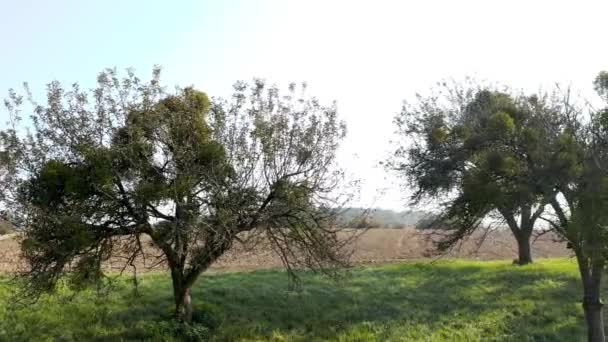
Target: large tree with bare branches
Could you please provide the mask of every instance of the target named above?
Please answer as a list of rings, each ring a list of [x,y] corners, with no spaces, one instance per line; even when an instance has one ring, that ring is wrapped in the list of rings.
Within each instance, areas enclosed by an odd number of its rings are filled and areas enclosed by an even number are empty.
[[[345,263],[347,256],[332,219],[348,195],[340,191],[344,175],[334,164],[335,152],[345,133],[345,125],[338,119],[335,106],[325,106],[305,94],[305,86],[291,85],[285,93],[258,80],[250,84],[238,82],[231,100],[210,100],[205,93],[187,87],[168,94],[159,84],[159,69],[150,82],[142,82],[131,72],[121,80],[113,69],[99,73],[96,88],[90,92],[82,90],[76,85],[66,89],[56,82],[49,84],[46,104],[34,104],[31,133],[23,138],[19,194],[21,215],[25,220],[22,248],[28,266],[23,275],[31,294],[53,290],[62,278],[77,286],[104,281],[103,263],[120,251],[127,251],[127,263],[143,253],[142,237],[146,235],[159,250],[171,273],[177,318],[186,321],[192,320],[191,289],[198,277],[237,241],[255,243],[263,239],[278,253],[289,271],[304,267],[330,271]],[[10,103],[17,104],[22,100],[14,94]]]

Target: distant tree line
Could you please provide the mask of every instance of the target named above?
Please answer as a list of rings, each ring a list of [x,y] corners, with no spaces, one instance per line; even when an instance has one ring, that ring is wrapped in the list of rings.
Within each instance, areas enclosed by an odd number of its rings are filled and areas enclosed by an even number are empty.
[[[408,210],[399,212],[387,209],[378,208],[374,209],[354,208],[346,208],[339,214],[337,222],[344,228],[352,228],[363,229],[378,228],[401,229],[410,227],[415,228],[418,222],[430,214],[423,211]]]

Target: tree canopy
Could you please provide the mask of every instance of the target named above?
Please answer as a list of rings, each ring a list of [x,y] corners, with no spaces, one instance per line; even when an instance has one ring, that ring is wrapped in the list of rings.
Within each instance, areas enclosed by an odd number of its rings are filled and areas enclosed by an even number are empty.
[[[412,200],[417,201],[429,198],[442,201],[445,207],[437,219],[447,233],[438,243],[439,250],[448,250],[481,227],[488,217],[498,217],[509,227],[517,241],[519,250],[518,263],[525,264],[532,261],[529,241],[535,223],[544,211],[541,188],[545,185],[541,174],[546,158],[544,142],[546,134],[550,134],[547,124],[559,109],[549,94],[529,96],[514,94],[489,87],[459,85],[442,83],[435,94],[428,97],[419,96],[415,104],[406,104],[395,120],[399,133],[405,138],[388,165],[402,175],[415,190]]]

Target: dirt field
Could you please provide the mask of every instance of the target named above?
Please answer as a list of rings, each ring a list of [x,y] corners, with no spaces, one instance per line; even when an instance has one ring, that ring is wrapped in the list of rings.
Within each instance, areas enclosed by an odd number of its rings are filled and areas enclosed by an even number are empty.
[[[354,264],[362,264],[385,263],[407,260],[437,258],[429,252],[432,244],[427,235],[410,228],[404,229],[371,229],[364,233],[352,243],[353,254],[351,259]],[[515,241],[509,231],[494,232],[487,236],[483,244],[478,249],[476,241],[477,237],[473,237],[459,248],[446,256],[453,257],[484,260],[499,259],[506,259],[510,260],[516,258],[517,251]],[[246,250],[236,244],[232,250],[221,258],[211,269],[218,271],[235,271],[277,267],[281,266],[280,260],[271,250],[264,248],[259,248],[255,250]],[[0,236],[0,272],[15,272],[21,264],[19,256],[18,236],[14,234],[6,236]],[[563,243],[556,242],[552,236],[544,235],[534,242],[532,247],[533,257],[537,258],[570,256],[570,252]],[[138,263],[138,271],[155,270],[165,268],[161,265],[151,268],[153,262],[149,259],[144,263],[141,259]],[[150,254],[157,254],[154,250],[150,248]],[[123,263],[117,262],[113,268],[117,267]]]

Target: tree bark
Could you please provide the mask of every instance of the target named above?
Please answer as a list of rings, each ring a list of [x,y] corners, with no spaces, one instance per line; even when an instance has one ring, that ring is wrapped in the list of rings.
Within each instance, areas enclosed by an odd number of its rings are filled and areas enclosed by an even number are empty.
[[[161,238],[158,244],[164,252],[167,258],[167,262],[171,271],[172,283],[174,293],[175,309],[175,318],[180,321],[185,322],[192,322],[193,308],[191,294],[191,289],[199,276],[201,274],[226,251],[230,248],[232,242],[231,238],[225,238],[219,242],[216,235],[208,235],[204,243],[204,247],[198,250],[191,251],[190,266],[186,268],[186,253],[185,244],[178,238],[174,241],[175,246],[167,245]],[[174,252],[178,249],[179,253]]]
[[[532,263],[532,259],[530,243],[530,236],[525,234],[521,234],[518,236],[516,236],[518,247],[518,256],[517,265],[524,265]]]
[[[191,291],[185,282],[184,278],[183,273],[178,270],[171,270],[172,282],[174,294],[175,308],[175,318],[180,321],[187,322],[191,322],[193,309],[191,297]]]
[[[178,297],[176,297],[176,305],[175,310],[177,319],[181,321],[189,323],[192,322],[193,307],[191,297],[191,288],[182,289]]]
[[[604,328],[603,319],[603,311],[602,309],[603,305],[599,299],[599,297],[588,297],[586,296],[583,300],[583,305],[588,332],[588,342],[604,342],[605,340]]]
[[[536,219],[531,213],[531,208],[527,206],[522,207],[521,220],[519,224],[513,211],[499,208],[499,212],[501,213],[517,242],[518,250],[518,259],[514,260],[514,264],[520,265],[524,265],[532,263],[532,259],[530,243],[530,239],[533,229],[534,223]]]
[[[586,265],[584,260],[579,260],[579,268],[583,285],[584,295],[582,304],[587,325],[588,335],[588,342],[605,342],[605,337],[603,315],[603,305],[600,294],[601,292],[601,278],[604,266],[603,262],[597,263],[591,266]],[[577,259],[581,258],[580,254],[577,252]]]

